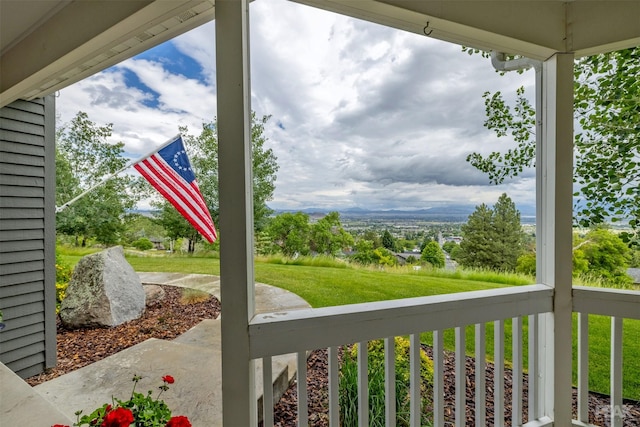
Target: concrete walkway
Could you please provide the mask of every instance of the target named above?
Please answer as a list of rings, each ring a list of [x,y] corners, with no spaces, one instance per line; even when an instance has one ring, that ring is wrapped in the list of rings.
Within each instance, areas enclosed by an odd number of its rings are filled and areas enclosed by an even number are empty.
[[[155,394],[162,383],[161,376],[172,375],[176,380],[162,396],[174,415],[187,415],[195,427],[222,426],[220,320],[206,320],[173,341],[151,339],[90,365],[34,387],[34,390],[70,419],[75,420],[75,412],[80,409],[86,414],[105,403],[110,403],[112,396],[124,400],[129,398],[133,385],[132,378],[135,374],[143,377],[135,391],[143,393],[153,389]],[[166,273],[139,273],[143,284],[155,284],[179,286],[203,290],[220,298],[219,278],[215,276]],[[267,312],[310,308],[306,302],[293,293],[263,284],[256,284],[256,311]],[[282,395],[295,373],[296,355],[275,356],[273,369],[274,401]],[[256,395],[262,397],[262,364],[257,360],[256,373]],[[3,418],[2,425],[20,425]],[[41,426],[48,427],[53,423],[48,421]],[[41,424],[28,424],[35,427]]]

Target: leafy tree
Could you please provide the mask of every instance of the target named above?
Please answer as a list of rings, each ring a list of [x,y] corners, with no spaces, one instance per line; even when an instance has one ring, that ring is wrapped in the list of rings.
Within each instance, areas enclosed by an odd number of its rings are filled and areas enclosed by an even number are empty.
[[[455,246],[454,246],[449,254],[450,254],[451,259],[457,261],[459,260],[460,252],[461,252],[460,245],[455,244],[457,245]]]
[[[263,256],[271,255],[275,254],[279,251],[279,247],[273,241],[267,229],[260,231],[255,234],[255,242],[254,242],[256,253]]]
[[[79,112],[72,120],[57,136],[56,168],[59,168],[56,183],[58,193],[56,202],[60,205],[87,190],[124,166],[127,160],[122,156],[124,143],[111,144],[106,141],[112,134],[112,124],[100,126],[90,120],[85,112]],[[84,197],[57,214],[57,230],[61,233],[76,237],[76,244],[81,238],[83,246],[88,238],[95,238],[98,242],[109,245],[117,243],[123,228],[122,217],[127,209],[133,208],[139,196],[135,189],[138,181],[129,175],[120,175],[109,180],[89,193]]]
[[[516,272],[533,276],[535,276],[536,272],[536,252],[527,252],[520,256],[517,260]]]
[[[283,213],[273,218],[268,227],[267,231],[271,237],[272,241],[278,246],[283,254],[287,256],[302,255],[307,255],[310,251],[309,245],[311,228],[309,224],[309,216],[301,212],[295,213]]]
[[[434,267],[439,268],[443,268],[445,265],[445,257],[443,252],[439,244],[435,241],[432,241],[427,244],[422,252],[421,256],[421,260],[430,263]]]
[[[452,250],[457,246],[458,246],[456,242],[449,240],[444,243],[442,247],[443,250],[448,253],[451,254]]]
[[[516,269],[518,258],[522,252],[522,240],[523,234],[521,230],[520,215],[511,199],[504,193],[492,209],[484,204],[480,205],[469,217],[468,222],[462,226],[463,240],[460,245],[459,261],[464,267],[485,268],[501,271],[512,271]]]
[[[382,246],[382,241],[379,235],[373,230],[366,230],[364,233],[362,238],[365,240],[368,240],[372,242],[373,246],[374,249]]]
[[[397,248],[402,252],[409,250],[409,251],[413,249],[417,246],[418,242],[417,240],[409,239],[397,239],[396,244]]]
[[[631,250],[632,250],[631,257],[629,264],[629,267],[634,268],[640,268],[640,250],[636,247],[632,247]]]
[[[355,253],[349,257],[354,261],[364,265],[368,265],[374,263],[376,259],[373,252],[375,248],[373,241],[365,239],[358,239],[355,244]]]
[[[493,216],[493,210],[485,204],[480,204],[468,218],[467,223],[462,226],[463,239],[460,245],[460,251],[458,255],[458,260],[464,267],[481,268],[497,264],[497,260],[492,250],[492,246],[493,232],[492,228]]]
[[[161,225],[172,242],[184,237],[188,239],[188,252],[192,254],[195,250],[195,244],[202,238],[196,230],[172,205],[167,202],[164,202],[159,205],[159,210],[156,214],[156,222]]]
[[[411,265],[417,264],[419,259],[412,255],[409,255],[406,259],[406,264]]]
[[[360,239],[355,244],[356,253],[350,256],[350,259],[363,265],[378,264],[384,266],[393,266],[397,264],[397,260],[394,253],[383,247],[374,247],[374,243],[370,240]]]
[[[340,217],[338,212],[331,212],[311,226],[311,240],[310,245],[312,250],[318,253],[329,255],[336,255],[343,249],[352,246],[354,241],[352,236],[347,232],[343,228],[340,221]]]
[[[373,256],[377,264],[385,266],[393,266],[397,264],[397,260],[393,252],[383,247],[373,249]]]
[[[132,241],[132,246],[139,250],[143,251],[151,249],[154,247],[153,243],[147,238],[146,237],[142,237],[133,242]]]
[[[392,234],[387,230],[385,230],[382,236],[381,241],[383,247],[391,251],[396,251],[396,241]]]
[[[574,67],[574,106],[576,129],[574,141],[575,159],[574,181],[577,187],[575,213],[579,225],[586,226],[612,221],[628,221],[637,239],[640,229],[640,88],[638,77],[640,73],[640,47],[576,59]],[[526,168],[534,166],[535,156],[535,112],[525,96],[524,89],[520,87],[516,94],[516,101],[513,107],[508,106],[500,92],[484,94],[487,119],[484,126],[496,132],[499,137],[510,136],[516,146],[503,152],[494,152],[486,156],[476,153],[469,155],[467,159],[471,164],[488,175],[491,182],[498,184],[521,173]],[[625,232],[622,237],[627,241],[632,240],[633,236]]]
[[[498,265],[494,267],[498,270],[505,271],[515,271],[518,258],[523,251],[522,247],[524,235],[522,230],[519,211],[516,208],[515,204],[504,192],[499,198],[497,203],[493,206],[493,231],[495,235],[494,240],[494,247],[499,260]]]
[[[277,160],[272,149],[264,147],[268,140],[265,134],[265,126],[271,116],[263,116],[259,119],[252,111],[252,159],[253,181],[254,225],[257,232],[266,226],[268,217],[273,211],[267,206],[266,202],[272,199],[275,188],[276,173],[278,169]],[[201,191],[216,224],[219,208],[218,175],[218,149],[217,128],[215,122],[203,123],[201,132],[199,136],[190,135],[186,127],[180,128],[186,146],[189,152],[190,159]]]
[[[166,230],[153,218],[137,213],[130,213],[124,216],[124,226],[125,228],[122,237],[123,243],[129,244],[142,237],[162,239],[166,236]]]
[[[618,235],[604,228],[597,228],[588,232],[583,240],[578,242],[574,247],[574,258],[586,261],[588,267],[586,273],[591,276],[599,277],[612,284],[625,284],[630,283],[630,278],[626,273],[630,259],[630,251],[628,247],[621,239]],[[583,272],[584,266],[578,271]]]

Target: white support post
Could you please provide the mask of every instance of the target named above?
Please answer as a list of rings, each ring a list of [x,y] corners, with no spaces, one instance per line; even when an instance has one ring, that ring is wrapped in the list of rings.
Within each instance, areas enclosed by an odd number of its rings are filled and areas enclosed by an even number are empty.
[[[339,372],[340,368],[338,360],[338,348],[333,346],[328,348],[328,355],[329,365],[328,369],[329,373],[329,427],[339,427]]]
[[[444,349],[443,340],[444,330],[433,331],[433,352],[434,374],[433,399],[433,423],[434,427],[442,427],[445,425],[444,418],[444,360],[443,349]]]
[[[385,370],[385,426],[392,426],[396,424],[396,383],[395,360],[395,336],[384,338]]]
[[[512,400],[511,426],[520,426],[523,424],[522,419],[522,407],[523,387],[522,389],[523,380],[522,376],[523,370],[523,360],[522,362],[523,348],[522,340],[523,334],[523,322],[522,317],[512,318]]]
[[[249,61],[249,0],[217,0],[216,5],[216,58],[219,160],[220,229],[224,236],[221,240],[220,274],[221,278],[221,298],[224,302],[222,313],[222,362],[223,426],[257,426],[257,403],[255,395],[255,372],[254,363],[250,356],[248,325],[254,313],[253,226],[251,151],[251,139]]]
[[[528,414],[527,421],[529,422],[541,417],[539,401],[537,392],[539,383],[538,379],[539,375],[539,349],[538,333],[539,327],[539,316],[537,314],[529,316],[528,327],[528,388],[527,392],[528,398]]]
[[[362,341],[357,344],[358,346],[357,363],[358,367],[357,371],[358,373],[357,377],[358,385],[358,427],[367,427],[369,423],[369,405],[368,382],[368,341]]]
[[[273,400],[274,402],[273,387],[272,362],[272,357],[269,356],[262,359],[263,373],[263,427],[273,427],[274,409]]]
[[[486,341],[485,323],[479,323],[475,325],[475,427],[484,427],[486,424]]]
[[[297,353],[297,370],[296,374],[297,390],[297,412],[298,417],[297,424],[298,427],[308,427],[308,397],[307,374],[307,351],[301,351]]]
[[[421,394],[420,385],[421,381],[420,356],[421,349],[420,342],[420,333],[414,333],[410,335],[410,427],[421,427]]]
[[[504,320],[494,321],[494,391],[494,427],[503,427],[505,424],[505,407],[504,374]]]
[[[573,151],[573,54],[562,53],[554,55],[543,63],[542,80],[542,139],[539,147],[536,171],[538,179],[537,203],[540,207],[540,216],[537,220],[537,234],[540,238],[537,253],[540,258],[538,276],[539,282],[555,289],[553,312],[541,317],[539,332],[540,374],[537,396],[540,400],[542,415],[551,418],[557,427],[569,427],[572,423],[572,376],[572,233]]]
[[[611,317],[611,351],[610,374],[610,420],[612,427],[622,427],[623,423],[622,414],[622,392],[623,388],[622,383],[622,376],[623,358],[622,354],[623,348],[623,319],[620,317]]]
[[[589,334],[588,329],[588,313],[579,312],[578,317],[578,390],[578,394],[577,398],[578,402],[578,421],[588,424],[588,413],[589,409],[588,400],[588,381],[589,377],[588,373],[589,365],[588,338]]]
[[[466,349],[465,334],[466,330],[465,326],[455,327],[455,425],[462,426],[466,424]]]

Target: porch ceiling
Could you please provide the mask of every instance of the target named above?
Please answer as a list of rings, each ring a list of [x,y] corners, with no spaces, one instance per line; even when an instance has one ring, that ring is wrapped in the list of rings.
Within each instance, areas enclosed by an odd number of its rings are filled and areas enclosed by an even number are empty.
[[[102,0],[0,0],[0,108],[18,98],[30,99],[54,92],[204,23],[214,18],[214,0],[132,0],[124,1]],[[579,56],[640,45],[640,0],[628,0],[455,0],[296,0],[297,2],[394,27],[467,46],[519,54],[536,59],[545,59],[557,52],[574,52]]]

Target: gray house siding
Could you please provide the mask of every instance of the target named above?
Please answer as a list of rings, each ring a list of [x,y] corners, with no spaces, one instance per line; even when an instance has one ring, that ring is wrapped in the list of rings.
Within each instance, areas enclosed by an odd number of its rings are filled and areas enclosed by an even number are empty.
[[[0,361],[23,378],[38,374],[56,364],[55,283],[55,106],[53,95],[45,98],[31,101],[20,100],[0,109],[0,308],[3,312],[6,328],[0,332]]]

